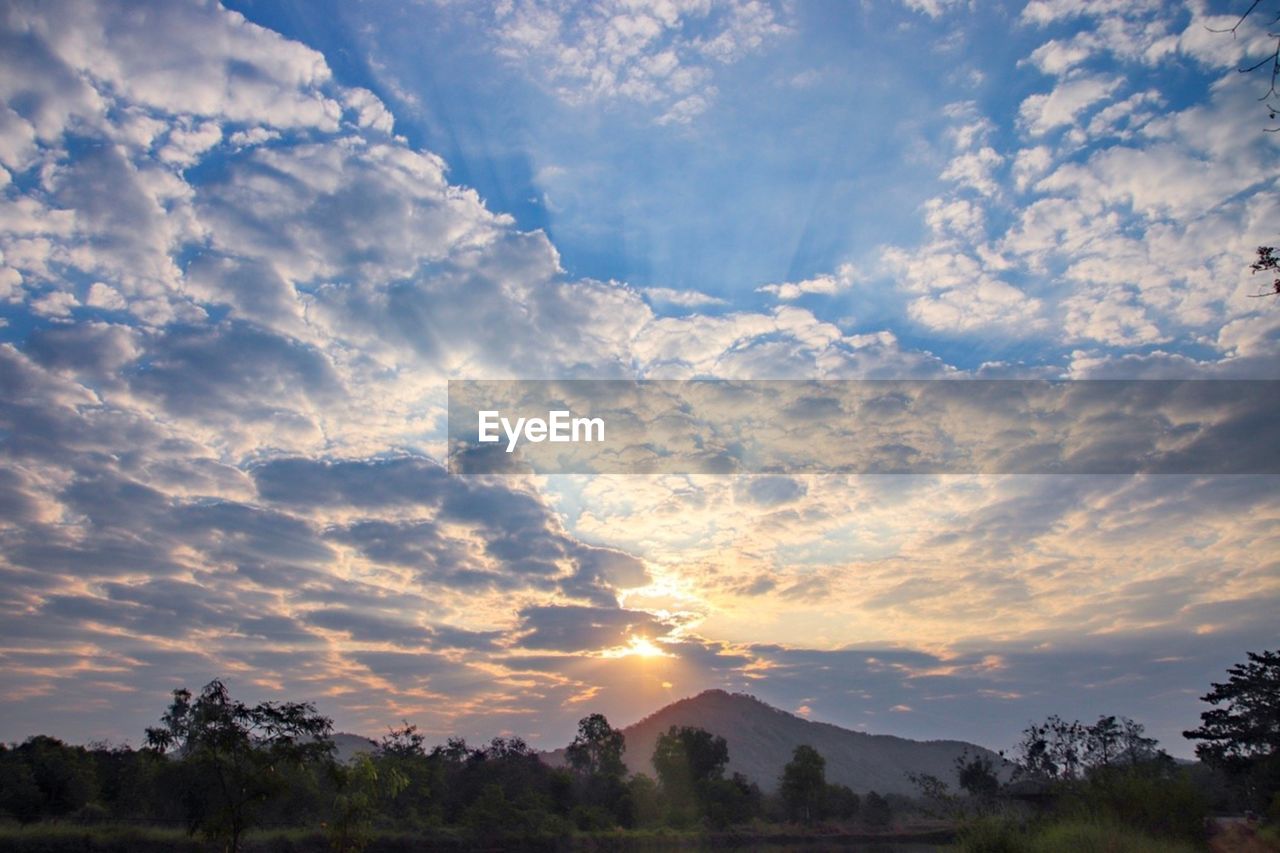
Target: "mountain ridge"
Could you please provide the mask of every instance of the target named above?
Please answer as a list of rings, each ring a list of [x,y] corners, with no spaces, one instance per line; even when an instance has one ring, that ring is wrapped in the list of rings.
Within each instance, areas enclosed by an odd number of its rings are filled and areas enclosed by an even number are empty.
[[[725,738],[729,749],[728,772],[740,772],[767,791],[776,790],[778,778],[797,745],[806,744],[816,749],[825,759],[828,782],[845,784],[856,792],[915,794],[916,790],[908,774],[930,774],[955,785],[955,760],[965,754],[987,756],[998,769],[1005,761],[996,753],[979,745],[952,739],[920,741],[896,736],[853,731],[831,723],[810,720],[770,705],[752,695],[709,689],[664,706],[621,730],[626,738],[624,759],[629,771],[655,775],[650,760],[658,737],[672,726],[698,726]],[[556,766],[564,764],[564,748],[542,754],[545,761]]]

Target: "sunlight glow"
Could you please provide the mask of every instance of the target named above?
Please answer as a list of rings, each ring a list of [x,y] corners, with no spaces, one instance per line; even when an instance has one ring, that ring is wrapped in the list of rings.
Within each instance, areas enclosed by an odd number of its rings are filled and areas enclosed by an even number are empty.
[[[648,638],[640,635],[632,635],[628,644],[603,651],[602,656],[611,658],[630,657],[652,658],[673,656]]]

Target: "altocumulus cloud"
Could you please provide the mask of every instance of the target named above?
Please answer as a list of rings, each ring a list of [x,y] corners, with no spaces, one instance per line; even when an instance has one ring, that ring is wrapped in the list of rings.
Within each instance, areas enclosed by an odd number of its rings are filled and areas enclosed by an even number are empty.
[[[711,685],[742,687],[853,725],[900,704],[964,720],[991,701],[1011,703],[1003,721],[1052,707],[1054,680],[1086,683],[1103,634],[1118,646],[1115,665],[1152,673],[1138,688],[1099,687],[1083,696],[1152,708],[1171,683],[1203,682],[1254,638],[1276,590],[1254,556],[1273,546],[1274,489],[1201,477],[1174,491],[1134,478],[1020,482],[782,478],[751,484],[664,479],[610,491],[605,480],[581,483],[586,509],[562,513],[543,484],[512,478],[449,478],[439,464],[446,376],[921,377],[958,374],[938,356],[906,347],[887,329],[857,334],[791,303],[759,312],[685,297],[683,317],[657,317],[639,289],[567,275],[554,245],[449,180],[445,162],[396,136],[394,118],[373,93],[337,81],[322,55],[212,3],[7,3],[0,32],[0,293],[7,322],[0,345],[0,662],[7,708],[3,736],[138,737],[173,687],[223,675],[247,695],[314,698],[346,728],[368,731],[409,715],[434,732],[528,731],[563,740],[585,698],[624,718],[645,703]],[[1237,105],[1225,90],[1185,112],[1149,118],[1146,99],[1093,122],[1124,87],[1050,111],[1066,80],[1027,107],[1028,150],[1002,150],[972,106],[957,108],[950,194],[934,205],[926,250],[885,250],[915,322],[936,329],[1034,328],[1056,311],[1072,345],[1163,340],[1172,330],[1223,325],[1211,371],[1246,373],[1274,356],[1273,322],[1226,308],[1225,257],[1252,237],[1230,237],[1221,259],[1184,265],[1168,290],[1108,289],[1108,262],[1172,273],[1188,240],[1247,234],[1274,211],[1268,194],[1244,195],[1264,150],[1211,132]],[[788,36],[783,18],[767,5],[731,3],[705,16],[712,38],[691,39],[683,17],[638,20],[615,54],[605,52],[596,15],[553,21],[543,3],[520,3],[499,20],[505,57],[538,65],[557,92],[607,66],[616,73],[589,96],[657,104],[666,122],[690,122],[712,102],[714,71]],[[1173,161],[1114,145],[1084,158],[1068,157],[1068,133],[1103,134],[1143,122]],[[987,230],[1004,198],[992,182],[1018,162],[1032,203],[1002,234]],[[634,661],[597,653],[648,636],[667,654],[638,688]],[[778,298],[825,297],[854,286],[849,272],[775,285]],[[574,32],[579,57],[569,64],[550,58],[533,24]],[[1090,231],[1110,217],[1146,226],[1152,249]],[[844,612],[812,619],[815,597],[859,610],[861,644],[852,642]],[[1110,352],[1081,352],[1072,369],[1088,375],[1114,367]],[[1206,212],[1187,225],[1151,226],[1161,215]],[[1080,286],[1043,290],[1018,270]],[[1167,162],[1188,164],[1175,182],[1156,180]],[[1226,65],[1184,33],[1180,48]],[[744,597],[768,600],[767,615],[735,607]],[[1185,722],[1189,696],[1169,714],[1168,731]],[[1041,56],[1047,72],[1088,61]],[[1150,669],[1158,644],[1181,662]],[[940,735],[941,730],[896,720],[899,732]],[[1144,350],[1136,374],[1171,356]],[[1027,642],[982,642],[999,627]],[[1066,257],[1061,247],[1086,246],[1099,257]],[[947,731],[999,742],[997,730]],[[956,4],[915,4],[940,16]],[[1156,622],[1162,642],[1139,642]],[[1099,580],[1123,581],[1110,598]]]

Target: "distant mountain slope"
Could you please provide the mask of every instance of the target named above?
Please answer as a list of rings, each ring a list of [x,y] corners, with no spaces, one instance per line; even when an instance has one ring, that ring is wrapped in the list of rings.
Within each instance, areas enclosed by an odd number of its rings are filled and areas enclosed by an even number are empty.
[[[658,736],[672,726],[697,726],[725,738],[730,753],[729,772],[739,771],[768,791],[776,789],[778,778],[797,745],[810,744],[826,759],[827,781],[844,784],[858,792],[917,794],[907,774],[930,774],[955,785],[954,761],[966,751],[989,756],[998,767],[1003,763],[997,753],[959,740],[918,741],[887,735],[873,735],[844,729],[834,725],[810,721],[768,705],[749,695],[710,690],[676,702],[623,729],[626,739],[625,761],[630,771],[655,775],[650,761]],[[564,749],[546,755],[548,762],[557,765],[564,762]]]
[[[335,747],[334,757],[338,762],[346,764],[354,760],[359,753],[375,754],[378,749],[378,744],[371,739],[358,735],[347,733],[334,733],[332,737]]]

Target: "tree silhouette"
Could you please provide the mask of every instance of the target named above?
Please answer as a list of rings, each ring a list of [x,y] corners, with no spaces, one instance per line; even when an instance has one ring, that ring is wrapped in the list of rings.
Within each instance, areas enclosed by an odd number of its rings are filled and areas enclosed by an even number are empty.
[[[823,801],[826,788],[825,769],[825,760],[812,746],[800,745],[795,748],[791,761],[784,767],[780,782],[780,792],[789,814],[794,819],[800,819],[808,823],[821,816],[823,811]]]
[[[889,802],[881,795],[874,790],[869,792],[863,800],[862,811],[862,821],[869,826],[880,828],[889,825],[892,820],[892,808]]]
[[[243,834],[253,821],[257,810],[281,791],[283,767],[328,758],[333,749],[331,720],[318,714],[312,703],[264,702],[251,707],[232,698],[221,680],[213,680],[194,699],[188,689],[173,690],[173,701],[161,719],[161,726],[145,730],[147,746],[162,752],[170,752],[193,772],[189,776],[198,783],[191,793],[192,822],[211,837],[223,841],[229,850],[238,852]]]
[[[1067,721],[1053,714],[1041,724],[1028,726],[1016,748],[1017,774],[1022,777],[1051,781],[1069,781],[1083,778],[1093,772],[1120,763],[1131,768],[1168,765],[1171,760],[1154,739],[1145,736],[1143,725],[1125,717],[1103,716],[1094,724],[1087,726],[1077,721]]]
[[[1254,63],[1240,68],[1239,71],[1246,74],[1265,69],[1269,74],[1268,88],[1259,99],[1267,111],[1270,120],[1275,121],[1280,107],[1280,91],[1276,88],[1280,81],[1280,33],[1269,32],[1268,35],[1276,41],[1270,53]],[[1225,29],[1217,29],[1209,28],[1211,32],[1229,33],[1234,37],[1249,18],[1257,12],[1263,0],[1252,0],[1251,4],[1238,18],[1233,26]],[[1270,20],[1270,26],[1280,22],[1280,12]],[[1277,132],[1280,127],[1271,127],[1266,132]]]
[[[577,734],[566,750],[566,758],[575,775],[575,787],[583,809],[576,815],[580,824],[615,822],[630,826],[634,821],[634,807],[627,795],[627,788],[624,782],[626,767],[623,761],[625,738],[622,732],[611,727],[604,714],[594,713],[580,720]],[[597,814],[589,813],[593,808]]]
[[[666,788],[676,789],[690,786],[699,782],[720,778],[728,761],[728,749],[725,739],[700,728],[671,726],[667,733],[659,736],[653,757],[653,763],[661,784]]]
[[[1280,81],[1280,33],[1268,32],[1269,36],[1275,40],[1272,52],[1256,62],[1240,68],[1241,73],[1251,73],[1264,69],[1269,73],[1268,87],[1259,99],[1263,104],[1271,121],[1275,123],[1280,107],[1280,90],[1276,89]],[[1275,256],[1275,247],[1259,246],[1256,251],[1258,259],[1251,264],[1252,273],[1267,272],[1274,276],[1269,289],[1250,295],[1254,298],[1280,295],[1280,259]],[[1263,0],[1254,0],[1230,28],[1215,30],[1210,27],[1211,32],[1230,33],[1234,38],[1243,24],[1257,12]],[[1280,126],[1265,128],[1265,132],[1280,132]],[[1280,21],[1280,11],[1269,22],[1273,25]]]
[[[331,849],[336,853],[362,853],[372,839],[373,830],[383,804],[392,800],[409,784],[409,778],[393,767],[381,767],[369,755],[361,753],[349,765],[337,765],[333,767],[337,791],[334,799],[332,816],[326,827]]]
[[[967,751],[956,758],[955,765],[959,787],[980,802],[986,804],[994,801],[1000,789],[1000,780],[990,756],[980,754],[971,754]]]
[[[604,714],[594,713],[579,721],[578,733],[566,750],[566,759],[575,772],[590,778],[622,779],[626,769],[622,758],[625,747],[625,738],[621,731],[612,728]]]
[[[1214,707],[1201,713],[1201,727],[1183,733],[1185,738],[1200,741],[1196,748],[1196,755],[1207,764],[1219,768],[1242,782],[1250,799],[1260,803],[1280,789],[1280,651],[1247,652],[1248,661],[1228,667],[1229,679],[1223,683],[1212,683],[1212,690],[1201,699]]]
[[[693,820],[698,812],[705,812],[706,801],[713,788],[711,783],[721,780],[728,760],[728,748],[724,738],[697,727],[679,727],[674,725],[657,739],[652,759],[672,822],[678,824]]]
[[[1264,272],[1273,278],[1269,289],[1264,289],[1258,293],[1251,295],[1255,298],[1259,297],[1280,295],[1280,258],[1275,253],[1274,247],[1260,246],[1256,249],[1257,259],[1251,266],[1252,273]]]

